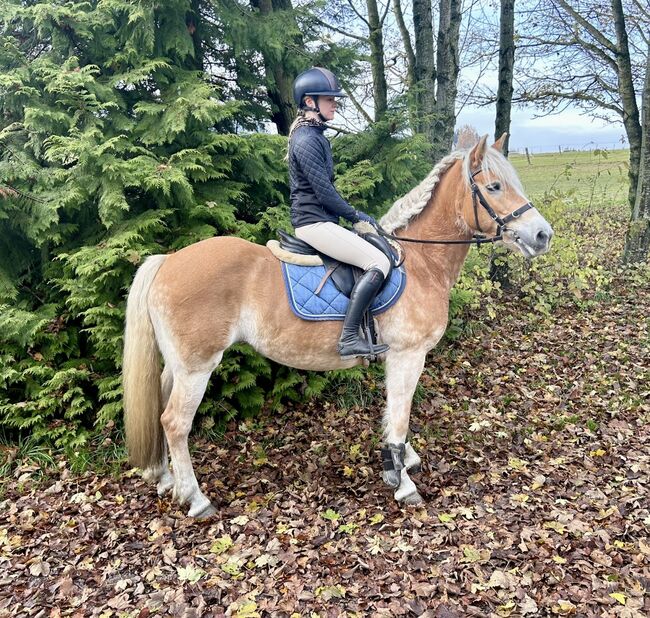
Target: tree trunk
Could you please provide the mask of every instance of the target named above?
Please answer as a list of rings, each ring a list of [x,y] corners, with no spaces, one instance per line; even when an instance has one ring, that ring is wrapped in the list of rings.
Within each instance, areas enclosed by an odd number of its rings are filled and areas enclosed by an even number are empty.
[[[515,48],[514,41],[514,16],[515,0],[501,0],[500,27],[499,60],[498,87],[497,93],[495,127],[495,142],[505,133],[507,136],[502,147],[503,155],[508,157],[512,98],[513,92],[513,75]],[[495,248],[490,258],[489,276],[491,280],[499,282],[503,289],[511,288],[507,250],[501,247]]]
[[[186,27],[192,39],[194,53],[191,62],[193,68],[200,71],[204,71],[204,59],[203,38],[200,0],[191,0],[190,10],[186,13]]]
[[[617,62],[618,84],[623,110],[623,121],[630,146],[630,162],[629,175],[630,185],[628,197],[631,210],[634,208],[635,198],[639,180],[639,169],[641,150],[642,135],[634,87],[625,17],[622,5],[622,0],[613,0],[611,2],[617,39]]]
[[[417,121],[417,111],[414,98],[414,86],[416,82],[415,73],[416,58],[408,29],[405,23],[401,4],[401,0],[392,0],[395,17],[400,33],[404,47],[406,59],[406,68],[407,72],[406,81],[407,103],[409,125],[413,131],[416,131]]]
[[[286,52],[282,54],[280,61],[262,49],[261,51],[264,61],[268,94],[272,104],[271,109],[271,119],[276,125],[278,133],[282,135],[288,135],[290,126],[295,116],[293,104],[293,81],[296,75],[284,63]],[[293,20],[291,0],[251,0],[251,6],[258,9],[262,16],[267,16],[274,12],[286,11],[288,19]],[[296,41],[297,46],[302,47],[302,41]]]
[[[437,73],[436,108],[434,130],[432,138],[433,152],[433,160],[437,161],[450,152],[452,144],[456,118],[455,108],[459,70],[459,37],[461,21],[461,0],[440,0],[440,12],[437,49]]]
[[[508,134],[503,146],[503,155],[508,157],[512,99],[513,93],[513,74],[515,50],[514,37],[514,18],[515,0],[501,0],[499,57],[498,84],[496,107],[495,134],[495,140],[499,139],[504,132]]]
[[[367,5],[369,34],[370,60],[373,82],[374,117],[375,121],[380,121],[387,111],[387,87],[385,71],[383,39],[382,24],[380,19],[376,0],[366,0]]]
[[[650,253],[650,43],[648,43],[646,66],[645,82],[642,97],[642,121],[641,128],[642,132],[641,149],[639,164],[638,180],[633,210],[627,236],[623,262],[630,263],[644,261]]]
[[[426,134],[430,142],[433,142],[435,106],[435,90],[436,70],[433,39],[431,0],[413,0],[413,16],[415,36],[415,82],[413,86],[413,93],[415,102],[417,126],[413,129],[417,132]]]
[[[403,43],[406,57],[407,81],[407,86],[410,90],[416,82],[415,71],[416,59],[408,29],[405,23],[401,4],[401,0],[393,0],[393,8],[396,20]]]

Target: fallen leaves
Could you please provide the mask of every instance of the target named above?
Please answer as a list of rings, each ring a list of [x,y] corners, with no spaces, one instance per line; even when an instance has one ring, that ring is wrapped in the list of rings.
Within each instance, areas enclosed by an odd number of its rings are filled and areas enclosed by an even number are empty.
[[[423,380],[426,390],[414,410],[412,443],[423,459],[423,472],[414,479],[426,501],[424,507],[401,509],[381,482],[378,444],[380,409],[339,409],[334,405],[299,406],[243,423],[232,422],[220,443],[195,439],[193,457],[206,493],[213,499],[219,514],[204,522],[188,520],[183,511],[128,469],[119,477],[70,474],[63,459],[57,469],[44,472],[28,462],[16,462],[0,506],[0,616],[93,616],[146,618],[151,615],[184,616],[415,616],[458,618],[466,616],[598,616],[635,618],[650,615],[650,397],[647,361],[649,292],[620,285],[612,301],[594,306],[592,312],[560,313],[548,321],[518,323],[516,299],[507,307],[495,333],[482,333],[436,354]]]

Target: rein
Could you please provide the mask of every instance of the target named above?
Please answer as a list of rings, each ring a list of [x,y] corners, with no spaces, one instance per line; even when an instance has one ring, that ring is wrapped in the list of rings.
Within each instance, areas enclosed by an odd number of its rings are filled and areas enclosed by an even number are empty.
[[[493,244],[503,239],[503,231],[507,231],[507,223],[518,218],[533,207],[532,203],[528,202],[503,218],[499,216],[489,204],[480,190],[473,178],[483,171],[479,169],[471,174],[470,179],[470,185],[472,192],[472,198],[476,227],[481,234],[473,234],[472,238],[467,240],[440,240],[418,239],[403,237],[398,237],[388,233],[380,228],[378,230],[380,235],[389,239],[400,242],[400,241],[427,244],[458,245],[468,245],[475,244],[479,246],[482,244]],[[485,236],[478,220],[478,203],[484,208],[493,221],[497,222],[497,231],[495,236],[489,237]]]

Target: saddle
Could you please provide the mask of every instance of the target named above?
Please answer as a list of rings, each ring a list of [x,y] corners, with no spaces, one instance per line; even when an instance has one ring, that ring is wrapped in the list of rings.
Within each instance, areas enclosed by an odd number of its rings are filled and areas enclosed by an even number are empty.
[[[280,238],[279,247],[289,253],[306,256],[318,256],[325,267],[326,271],[325,275],[315,292],[317,294],[329,278],[342,294],[349,297],[357,280],[363,272],[359,267],[339,261],[316,250],[312,246],[290,234],[280,230],[278,234]],[[373,233],[358,234],[365,240],[380,250],[389,258],[390,268],[384,283],[378,294],[390,279],[394,268],[399,265],[399,256],[385,238]]]
[[[290,287],[288,269],[296,268],[295,264],[308,265],[319,265],[324,274],[318,283],[314,282],[311,288],[316,298],[322,293],[326,298],[330,296],[332,286],[346,298],[346,305],[358,278],[364,273],[361,268],[342,262],[318,251],[303,241],[283,231],[278,231],[280,241],[270,241],[267,245],[275,256],[283,262],[283,270],[288,289]],[[399,255],[385,239],[374,233],[356,233],[379,249],[389,258],[390,270],[381,289],[377,292],[376,299],[381,307],[371,306],[363,317],[361,328],[364,336],[374,346],[378,341],[373,317],[374,313],[384,310],[396,302],[404,288],[405,280],[402,268],[392,277],[394,271],[401,263]],[[327,316],[308,316],[296,312],[295,305],[290,297],[290,304],[295,313],[304,319],[343,319],[344,315],[333,316],[330,312]],[[390,298],[388,302],[380,302],[386,297]]]

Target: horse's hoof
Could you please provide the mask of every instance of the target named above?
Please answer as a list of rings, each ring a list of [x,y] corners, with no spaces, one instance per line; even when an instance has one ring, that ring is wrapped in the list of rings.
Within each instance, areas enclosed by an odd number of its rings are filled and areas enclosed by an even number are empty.
[[[385,471],[382,473],[382,477],[385,483],[390,487],[394,489],[399,488],[401,481],[401,474],[399,471],[391,470],[389,471]]]
[[[207,503],[209,504],[200,511],[196,513],[191,511],[187,514],[191,517],[198,519],[204,519],[208,518],[217,513],[216,509],[211,503]]]
[[[419,474],[422,470],[421,462],[416,464],[412,465],[411,467],[407,467],[407,471],[409,475],[414,474]]]
[[[424,499],[422,497],[416,490],[415,492],[404,497],[399,501],[405,506],[416,506],[420,505],[424,503]]]

